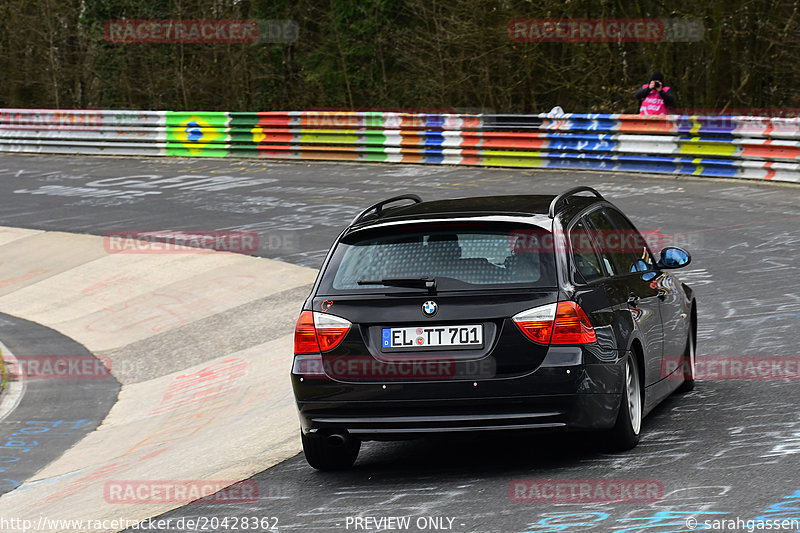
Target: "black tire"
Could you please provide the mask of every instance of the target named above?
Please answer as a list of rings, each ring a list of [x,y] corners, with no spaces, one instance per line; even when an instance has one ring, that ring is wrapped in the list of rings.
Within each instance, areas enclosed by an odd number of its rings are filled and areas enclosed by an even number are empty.
[[[618,414],[614,427],[607,432],[604,441],[605,448],[609,451],[625,451],[633,448],[639,443],[642,419],[642,403],[641,384],[636,357],[632,353],[626,360],[624,383]]]
[[[301,438],[305,456],[309,465],[318,470],[325,471],[345,470],[351,468],[357,458],[362,442],[347,435],[342,442],[338,442],[329,435],[320,435],[304,434],[301,430]]]
[[[683,375],[683,382],[676,390],[676,392],[681,393],[689,392],[693,390],[695,385],[695,372],[696,350],[694,336],[691,330],[687,339],[687,343],[681,363],[681,371]]]

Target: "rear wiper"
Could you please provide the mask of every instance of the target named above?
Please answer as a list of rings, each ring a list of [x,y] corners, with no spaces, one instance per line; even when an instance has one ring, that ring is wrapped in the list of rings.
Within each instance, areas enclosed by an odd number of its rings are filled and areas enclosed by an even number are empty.
[[[356,281],[358,285],[379,285],[405,287],[414,287],[425,288],[432,292],[436,290],[436,282],[435,278],[429,277],[409,277],[405,278],[385,278],[378,280],[366,280],[364,279]]]

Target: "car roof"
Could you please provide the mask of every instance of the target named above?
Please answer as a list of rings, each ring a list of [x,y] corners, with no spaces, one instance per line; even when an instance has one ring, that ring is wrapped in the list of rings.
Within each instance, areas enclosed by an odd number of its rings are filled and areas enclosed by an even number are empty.
[[[506,218],[539,218],[548,216],[549,207],[556,195],[503,195],[501,196],[484,196],[428,201],[384,209],[381,215],[373,214],[365,216],[351,227],[360,229],[378,224],[401,221],[421,221],[425,220],[498,216]],[[597,202],[598,198],[582,196],[571,196],[567,208],[562,210],[570,219],[575,209],[580,210]]]

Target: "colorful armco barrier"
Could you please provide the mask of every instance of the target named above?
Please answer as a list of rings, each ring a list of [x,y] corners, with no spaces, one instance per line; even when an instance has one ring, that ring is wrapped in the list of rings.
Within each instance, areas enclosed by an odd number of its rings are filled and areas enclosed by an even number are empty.
[[[648,116],[615,114],[513,115],[482,115],[370,112],[204,112],[0,109],[0,151],[13,152],[203,157],[246,157],[474,165],[645,172],[800,182],[800,118],[733,116]]]

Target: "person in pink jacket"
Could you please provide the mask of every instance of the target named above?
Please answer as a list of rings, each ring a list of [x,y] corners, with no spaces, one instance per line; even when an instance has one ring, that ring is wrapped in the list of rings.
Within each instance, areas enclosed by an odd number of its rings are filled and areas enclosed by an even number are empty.
[[[663,75],[659,72],[654,72],[649,83],[643,85],[640,89],[635,92],[635,96],[640,102],[640,114],[645,115],[664,115],[668,113],[668,108],[674,106],[674,95],[670,91],[670,87],[663,85]]]

